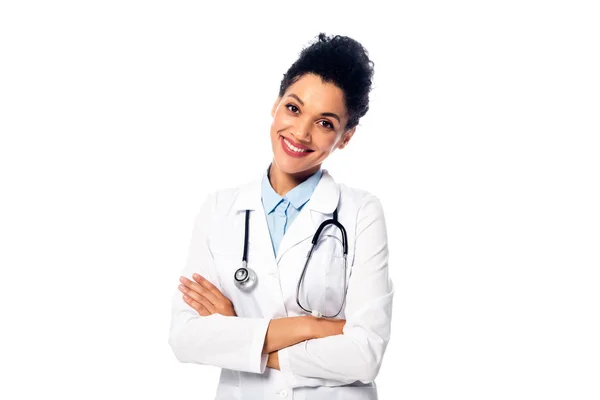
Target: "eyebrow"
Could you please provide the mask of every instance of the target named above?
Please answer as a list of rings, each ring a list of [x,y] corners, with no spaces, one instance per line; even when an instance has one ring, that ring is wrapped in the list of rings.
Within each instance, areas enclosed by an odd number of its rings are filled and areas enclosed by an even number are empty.
[[[338,123],[342,124],[341,123],[340,117],[336,114],[331,112],[324,112],[326,113],[321,113],[322,116],[328,116],[337,119]],[[288,95],[288,97],[292,97],[296,99],[302,106],[304,106],[304,102],[296,95],[292,93]]]

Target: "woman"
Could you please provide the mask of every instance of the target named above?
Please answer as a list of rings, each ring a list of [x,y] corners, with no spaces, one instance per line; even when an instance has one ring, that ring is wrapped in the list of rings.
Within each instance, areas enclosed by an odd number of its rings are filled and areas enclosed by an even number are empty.
[[[271,142],[274,157],[260,178],[236,188],[214,191],[204,202],[196,219],[187,263],[180,278],[181,283],[174,296],[169,344],[180,362],[222,367],[216,399],[377,399],[375,380],[390,336],[393,285],[388,275],[388,251],[385,221],[380,201],[368,192],[337,183],[321,165],[336,149],[343,149],[352,139],[360,118],[367,113],[374,65],[365,49],[353,39],[341,36],[329,37],[321,33],[316,41],[301,52],[299,58],[284,75],[277,98],[272,108]],[[334,220],[323,227],[313,246],[313,237],[323,222]]]

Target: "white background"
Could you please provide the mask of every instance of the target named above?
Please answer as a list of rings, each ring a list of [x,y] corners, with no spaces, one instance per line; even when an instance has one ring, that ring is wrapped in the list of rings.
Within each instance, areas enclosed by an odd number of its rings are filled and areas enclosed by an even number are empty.
[[[2,399],[209,399],[215,392],[219,370],[213,367],[178,363],[167,344],[171,299],[185,260],[194,217],[209,191],[240,184],[261,174],[271,157],[269,137],[270,112],[281,78],[301,50],[320,32],[349,35],[365,45],[376,65],[371,107],[349,146],[323,164],[337,181],[371,191],[381,199],[386,213],[390,251],[389,268],[396,287],[392,336],[377,382],[381,399],[600,399],[600,143],[599,14],[589,1],[509,1],[321,2],[227,2],[216,7],[190,1],[114,1],[4,1],[0,7],[0,267]]]

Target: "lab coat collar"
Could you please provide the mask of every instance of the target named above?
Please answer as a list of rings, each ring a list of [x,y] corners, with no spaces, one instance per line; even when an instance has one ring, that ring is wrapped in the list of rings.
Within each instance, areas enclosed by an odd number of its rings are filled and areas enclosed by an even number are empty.
[[[312,237],[322,222],[330,218],[337,206],[340,198],[340,191],[339,187],[327,170],[323,169],[321,178],[310,199],[304,206],[282,238],[277,254],[276,260],[278,263],[288,250],[308,238]],[[249,243],[258,245],[262,248],[271,248],[271,241],[267,226],[265,214],[261,199],[261,186],[263,175],[241,186],[233,206],[234,210],[239,211],[251,210],[258,211],[258,218],[255,222],[254,234],[249,234]]]
[[[310,199],[322,175],[322,169],[320,169],[297,186],[287,192],[285,196],[279,195],[273,188],[269,180],[268,173],[264,174],[261,184],[261,193],[262,201],[266,214],[269,214],[286,198],[296,210],[300,210],[305,203]]]
[[[338,203],[340,193],[339,188],[333,178],[326,169],[323,169],[321,178],[318,183],[310,199],[305,205],[303,209],[307,208],[324,214],[333,213]],[[253,210],[264,210],[261,199],[262,194],[261,190],[263,177],[266,173],[266,171],[258,177],[240,187],[238,194],[233,206],[234,210],[238,211]]]

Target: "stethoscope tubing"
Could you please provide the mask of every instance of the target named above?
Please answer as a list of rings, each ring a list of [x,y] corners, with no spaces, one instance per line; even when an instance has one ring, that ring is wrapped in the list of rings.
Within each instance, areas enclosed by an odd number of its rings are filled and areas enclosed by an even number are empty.
[[[322,222],[313,236],[311,243],[311,247],[307,254],[305,263],[297,285],[296,296],[296,302],[299,307],[306,312],[318,318],[324,317],[327,318],[333,318],[339,315],[345,304],[348,287],[347,282],[347,255],[348,251],[347,234],[343,225],[338,221],[336,208],[333,214],[333,218]],[[323,229],[329,225],[333,225],[339,228],[342,234],[344,270],[344,294],[342,303],[336,314],[332,315],[324,315],[317,310],[310,310],[306,308],[300,303],[299,297],[300,288],[313,252]],[[242,267],[237,270],[234,275],[234,282],[238,288],[244,291],[248,291],[254,288],[257,283],[256,273],[252,269],[247,267],[247,257],[249,230],[249,222],[250,210],[246,210],[245,221],[244,246],[242,260]]]

